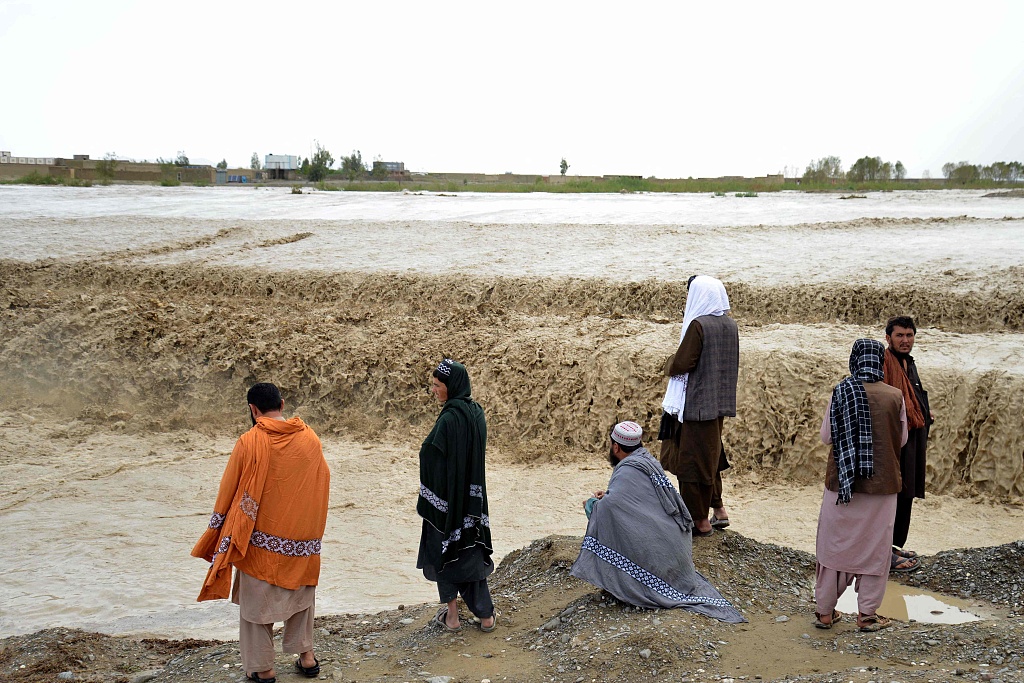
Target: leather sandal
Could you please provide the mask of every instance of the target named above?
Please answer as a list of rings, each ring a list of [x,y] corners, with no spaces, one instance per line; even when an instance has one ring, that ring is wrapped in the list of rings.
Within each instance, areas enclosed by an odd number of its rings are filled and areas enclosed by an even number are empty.
[[[493,632],[497,628],[498,624],[497,619],[499,615],[499,611],[495,608],[493,615],[493,624],[489,627],[483,626],[482,620],[476,616],[472,616],[472,621],[482,632],[487,633]]]
[[[815,613],[815,619],[814,626],[820,629],[831,629],[833,625],[841,621],[844,614],[834,609],[831,616],[831,620],[827,623],[822,621],[822,617],[827,615]]]
[[[247,673],[246,675],[247,679],[254,681],[256,683],[276,683],[276,677],[264,678],[259,676],[258,672],[254,672],[252,673]]]
[[[875,632],[888,627],[892,626],[892,620],[883,616],[875,614],[871,615],[867,615],[859,614],[857,620],[857,624],[860,631],[865,632]]]
[[[304,667],[301,663],[301,657],[294,662],[296,667],[306,678],[314,678],[320,675],[320,662],[314,657],[315,664],[310,667]]]
[[[450,627],[446,622],[448,611],[448,605],[443,605],[437,612],[432,622],[449,632],[457,632],[462,630],[462,623],[457,627]]]
[[[893,551],[891,559],[890,572],[895,573],[910,573],[916,571],[921,568],[921,563],[919,558],[915,557],[905,557],[900,555]]]

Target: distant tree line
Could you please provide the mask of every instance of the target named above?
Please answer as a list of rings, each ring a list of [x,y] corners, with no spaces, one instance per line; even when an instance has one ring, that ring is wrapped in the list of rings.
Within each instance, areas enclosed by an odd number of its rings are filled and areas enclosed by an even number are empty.
[[[801,179],[803,183],[818,184],[832,184],[844,180],[852,182],[876,182],[903,181],[907,175],[906,167],[898,159],[894,164],[877,157],[863,157],[854,162],[847,171],[843,170],[842,160],[834,155],[810,161]],[[950,162],[943,165],[942,172],[948,183],[966,185],[980,181],[1015,183],[1024,179],[1024,164],[1016,161],[1008,162],[995,162],[990,165],[976,165],[962,161],[956,163]],[[923,177],[929,177],[926,171]]]
[[[360,150],[355,150],[349,155],[340,157],[337,161],[337,168],[335,168],[335,160],[332,154],[316,140],[315,149],[312,157],[302,159],[298,173],[311,182],[321,182],[332,176],[341,176],[350,181],[365,179],[371,179],[382,180],[387,178],[387,172],[382,164],[376,163],[371,169],[364,161]],[[382,161],[379,156],[374,161]]]
[[[1024,164],[1016,161],[1006,162],[995,162],[989,165],[974,165],[964,161],[955,163],[950,162],[943,165],[942,170],[944,177],[950,182],[965,185],[981,180],[1010,183],[1016,183],[1024,178]]]

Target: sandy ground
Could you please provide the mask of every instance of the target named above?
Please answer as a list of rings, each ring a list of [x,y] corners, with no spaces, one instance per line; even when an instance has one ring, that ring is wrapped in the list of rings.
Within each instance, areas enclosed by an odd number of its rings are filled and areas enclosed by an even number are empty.
[[[237,608],[225,603],[194,604],[206,567],[187,553],[205,528],[232,439],[185,431],[146,435],[126,434],[111,426],[61,421],[38,411],[32,414],[0,412],[0,431],[6,444],[0,460],[0,551],[5,559],[5,580],[0,587],[0,636],[55,626],[70,626],[105,632],[201,638],[232,638],[236,632]],[[338,438],[324,438],[325,454],[332,468],[331,510],[325,539],[318,613],[372,612],[436,599],[434,588],[414,568],[420,525],[414,513],[418,477],[417,444],[358,443]],[[496,557],[550,534],[581,535],[586,523],[580,506],[590,491],[604,488],[610,475],[603,453],[580,454],[576,464],[514,464],[499,450],[491,455],[488,476]],[[733,530],[754,539],[813,552],[820,487],[763,485],[752,475],[728,478],[726,490]],[[1024,519],[1021,508],[933,495],[916,505],[909,545],[927,555],[952,548],[997,545],[1019,538]]]

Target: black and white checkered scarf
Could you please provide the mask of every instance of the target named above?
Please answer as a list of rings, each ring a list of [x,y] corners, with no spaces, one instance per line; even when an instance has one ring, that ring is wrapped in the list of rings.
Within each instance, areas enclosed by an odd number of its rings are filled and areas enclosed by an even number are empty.
[[[882,381],[885,349],[880,342],[868,339],[859,339],[854,342],[849,361],[850,376],[841,381],[833,391],[830,416],[833,450],[838,472],[839,488],[837,503],[849,504],[852,494],[852,487],[855,476],[870,479],[873,475],[873,442],[871,417],[866,393],[863,384]]]

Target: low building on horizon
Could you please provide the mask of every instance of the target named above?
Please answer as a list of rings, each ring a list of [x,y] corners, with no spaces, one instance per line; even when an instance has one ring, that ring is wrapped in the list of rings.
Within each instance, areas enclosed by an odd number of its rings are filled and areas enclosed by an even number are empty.
[[[263,173],[264,172],[268,180],[295,180],[300,166],[299,157],[292,155],[282,155],[270,153],[265,156]]]

